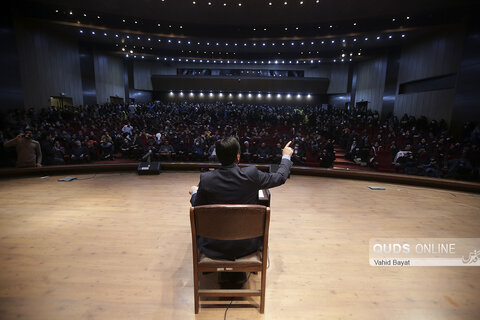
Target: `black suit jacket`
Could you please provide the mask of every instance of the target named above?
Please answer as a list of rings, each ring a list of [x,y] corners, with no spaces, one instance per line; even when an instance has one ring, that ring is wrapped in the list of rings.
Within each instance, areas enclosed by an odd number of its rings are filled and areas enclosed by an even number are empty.
[[[193,206],[213,204],[258,204],[258,190],[272,188],[284,184],[289,175],[292,162],[283,158],[276,173],[266,173],[259,170],[254,166],[250,166],[241,168],[234,164],[227,166],[223,166],[213,171],[201,174],[197,193],[193,194],[190,201]],[[200,251],[212,258],[217,258],[233,260],[254,252],[258,249],[262,242],[262,238],[230,241],[223,241],[199,237],[197,243]]]

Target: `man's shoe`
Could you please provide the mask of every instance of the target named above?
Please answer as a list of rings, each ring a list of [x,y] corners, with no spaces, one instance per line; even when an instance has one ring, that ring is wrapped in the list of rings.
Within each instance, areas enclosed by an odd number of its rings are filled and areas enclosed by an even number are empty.
[[[220,272],[219,274],[218,281],[222,289],[238,289],[242,288],[246,281],[247,280],[245,272]]]

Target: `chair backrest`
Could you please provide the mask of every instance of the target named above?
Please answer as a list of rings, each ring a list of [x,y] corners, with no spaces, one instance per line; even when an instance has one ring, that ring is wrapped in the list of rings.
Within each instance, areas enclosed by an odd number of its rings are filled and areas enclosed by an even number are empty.
[[[190,211],[192,226],[192,230],[198,236],[220,240],[239,240],[259,237],[268,234],[268,230],[270,214],[270,208],[259,205],[207,205],[203,206],[192,207]]]

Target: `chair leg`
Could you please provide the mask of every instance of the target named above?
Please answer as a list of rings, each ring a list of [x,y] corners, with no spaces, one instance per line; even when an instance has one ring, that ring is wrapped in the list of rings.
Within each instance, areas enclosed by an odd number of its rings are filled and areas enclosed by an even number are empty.
[[[266,270],[262,270],[261,279],[261,286],[260,305],[260,313],[262,314],[264,313],[265,303],[266,282]]]
[[[198,277],[198,273],[194,271],[194,298],[195,310],[195,314],[198,314],[199,312],[199,294],[198,292],[199,288]]]

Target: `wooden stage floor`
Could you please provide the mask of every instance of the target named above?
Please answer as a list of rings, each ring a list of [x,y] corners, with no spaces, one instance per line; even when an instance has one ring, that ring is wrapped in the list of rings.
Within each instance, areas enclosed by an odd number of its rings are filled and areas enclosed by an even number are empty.
[[[225,308],[201,308],[198,315],[194,315],[188,188],[198,182],[199,172],[165,172],[158,176],[139,176],[135,173],[83,174],[76,177],[88,179],[69,182],[57,182],[63,176],[35,177],[0,180],[0,319],[223,319]],[[272,215],[270,231],[270,266],[267,272],[266,314],[262,315],[254,308],[229,308],[228,319],[480,319],[480,267],[373,267],[369,265],[369,239],[382,237],[461,238],[480,237],[480,195],[476,194],[382,183],[292,175],[285,185],[272,190]],[[367,185],[385,186],[385,191],[371,191]]]

